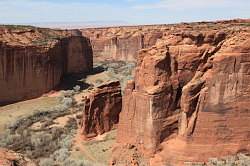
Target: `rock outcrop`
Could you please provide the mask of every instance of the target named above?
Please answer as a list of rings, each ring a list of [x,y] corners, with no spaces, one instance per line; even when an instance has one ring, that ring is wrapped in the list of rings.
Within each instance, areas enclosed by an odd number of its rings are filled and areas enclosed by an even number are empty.
[[[14,152],[9,150],[0,148],[0,165],[3,166],[37,166],[34,162],[20,154]]]
[[[229,28],[237,28],[241,24],[248,24],[249,20],[232,20],[228,21],[222,21],[216,22],[217,26],[214,26],[215,22],[206,22],[202,24],[198,23],[193,23],[189,24],[185,23],[179,24],[171,24],[153,25],[131,26],[114,27],[98,28],[91,28],[81,29],[83,36],[90,38],[94,54],[94,60],[97,61],[115,60],[128,61],[136,61],[138,53],[141,49],[149,48],[154,45],[155,45],[157,41],[163,37],[167,31],[174,31],[179,32],[184,31],[192,29],[192,26],[196,26],[198,31],[211,26],[211,29],[222,28],[228,27]]]
[[[60,82],[63,75],[81,72],[87,72],[92,69],[93,61],[91,45],[88,39],[84,37],[75,35],[71,30],[70,32],[64,31],[58,31],[47,29],[41,29],[33,27],[10,27],[2,26],[0,29],[0,98],[0,104],[4,104],[37,97],[57,86]]]
[[[84,36],[86,36],[90,38],[93,49],[94,54],[94,58],[96,61],[111,60],[136,61],[136,56],[139,50],[152,46],[156,43],[157,39],[162,38],[164,29],[165,30],[169,28],[163,25],[158,26],[141,26],[121,27],[99,28],[95,28],[83,29],[81,30]]]
[[[119,115],[121,111],[122,104],[122,100],[121,89],[119,81],[113,81],[115,82],[110,82],[102,85],[98,87],[94,90],[84,99],[85,101],[85,108],[83,114],[83,118],[81,124],[81,129],[83,134],[86,138],[90,138],[104,133],[109,131],[115,128],[119,120]]]
[[[157,42],[155,46],[147,49],[141,50],[138,56],[135,80],[128,83],[123,100],[123,106],[118,127],[118,133],[117,140],[120,150],[116,147],[112,158],[117,161],[125,144],[129,144],[135,146],[149,161],[150,165],[157,165],[157,166],[169,164],[178,165],[184,165],[184,162],[201,161],[205,161],[209,158],[230,155],[240,152],[250,150],[249,131],[250,133],[250,111],[248,107],[249,99],[249,86],[248,82],[249,78],[250,33],[249,22],[237,22],[199,23],[194,24],[177,25],[170,30],[165,32],[162,39]]]

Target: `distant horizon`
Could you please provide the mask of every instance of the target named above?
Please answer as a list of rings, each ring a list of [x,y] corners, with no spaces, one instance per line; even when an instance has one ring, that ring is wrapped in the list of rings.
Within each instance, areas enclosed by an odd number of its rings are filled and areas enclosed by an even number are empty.
[[[17,23],[10,23],[4,24],[6,23],[0,23],[0,25],[15,25],[34,26],[44,28],[58,28],[67,29],[86,28],[97,28],[108,27],[127,26],[136,26],[151,25],[155,25],[174,24],[186,23],[205,22],[217,22],[221,21],[240,20],[238,19],[245,20],[249,20],[250,18],[250,17],[248,18],[237,18],[225,19],[207,20],[189,21],[174,22],[166,23],[139,24],[134,24],[126,22],[118,21],[91,21],[87,22],[79,21],[60,22],[43,22]]]
[[[70,23],[74,22],[97,23],[112,25],[112,21],[116,25],[143,25],[164,24],[168,24],[184,22],[214,21],[217,20],[229,20],[237,18],[250,18],[250,1],[248,0],[184,0],[121,0],[117,1],[111,0],[73,0],[69,1],[65,0],[1,0],[0,3],[1,8],[0,19],[0,24],[34,24],[57,23]]]

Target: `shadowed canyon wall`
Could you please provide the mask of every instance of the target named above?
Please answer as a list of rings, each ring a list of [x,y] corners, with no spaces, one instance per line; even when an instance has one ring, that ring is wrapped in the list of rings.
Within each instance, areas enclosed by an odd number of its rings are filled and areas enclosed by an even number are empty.
[[[67,32],[59,31],[55,31],[47,29],[40,29],[27,27],[23,28],[13,28],[1,27],[0,46],[0,104],[3,104],[37,97],[51,90],[59,84],[63,75],[72,73],[87,72],[92,69],[93,61],[91,45],[87,38],[80,36],[75,36]]]
[[[158,40],[155,46],[150,48],[141,50],[137,57],[137,65],[135,73],[135,80],[128,82],[123,99],[123,106],[118,127],[118,132],[117,141],[119,145],[115,150],[112,157],[112,163],[121,164],[125,164],[124,161],[119,161],[119,157],[124,151],[125,144],[134,145],[143,155],[148,156],[150,165],[155,165],[159,166],[168,164],[181,165],[189,161],[207,161],[208,158],[215,157],[219,157],[236,154],[238,152],[250,150],[249,134],[250,130],[250,111],[248,107],[249,99],[249,78],[250,34],[249,21],[227,21],[229,22],[181,24],[164,33],[162,39]],[[126,159],[131,160],[131,155]]]

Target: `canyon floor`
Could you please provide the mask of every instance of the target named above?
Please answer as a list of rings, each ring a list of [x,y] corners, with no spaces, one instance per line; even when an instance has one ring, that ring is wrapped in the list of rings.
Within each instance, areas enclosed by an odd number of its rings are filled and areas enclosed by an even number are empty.
[[[79,125],[82,114],[82,97],[89,93],[94,88],[111,81],[118,80],[124,85],[126,81],[133,78],[132,71],[135,66],[135,62],[110,61],[108,62],[99,62],[94,64],[94,70],[86,76],[79,75],[67,77],[66,81],[55,90],[38,98],[8,105],[0,107],[0,147],[6,148],[25,155],[36,162],[43,166],[63,165],[67,166],[76,165],[98,165],[103,166],[108,164],[111,155],[112,147],[115,142],[116,134],[116,129],[92,139],[83,141]]]

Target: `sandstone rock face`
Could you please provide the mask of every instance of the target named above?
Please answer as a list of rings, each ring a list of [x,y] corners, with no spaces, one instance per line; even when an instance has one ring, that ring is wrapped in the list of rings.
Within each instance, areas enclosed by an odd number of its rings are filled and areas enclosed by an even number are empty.
[[[74,36],[71,37],[66,39],[64,39],[63,49],[66,51],[66,58],[67,64],[66,62],[67,67],[66,74],[75,73],[84,73],[91,71],[93,66],[93,55],[91,47],[91,45],[88,39],[84,37]]]
[[[137,26],[133,27],[120,27],[104,28],[82,29],[83,35],[88,37],[91,39],[91,43],[93,48],[94,55],[94,59],[101,61],[109,59],[112,60],[118,60],[135,61],[137,53],[140,49],[149,47],[155,44],[157,40],[162,37],[163,33],[162,31],[168,27],[162,26]]]
[[[85,37],[69,35],[65,32],[61,31],[55,31],[47,29],[27,28],[21,29],[17,29],[2,27],[0,27],[1,30],[0,39],[0,104],[3,104],[37,97],[42,94],[49,91],[59,84],[63,75],[71,73],[86,72],[91,71],[93,62],[92,51],[89,40]]]
[[[16,153],[15,152],[0,148],[0,165],[3,166],[36,166],[36,164],[29,159],[20,154]]]
[[[137,147],[141,153],[150,158],[150,165],[165,165],[169,163],[176,165],[184,165],[184,162],[193,161],[205,161],[209,158],[234,154],[238,152],[250,150],[249,134],[250,130],[250,111],[248,107],[249,99],[249,69],[250,37],[250,27],[246,23],[219,22],[221,23],[203,23],[180,25],[164,33],[163,38],[157,42],[155,46],[147,49],[141,50],[138,56],[135,80],[128,83],[123,100],[123,106],[118,127],[118,136],[117,141],[119,145],[127,144],[131,144]],[[115,153],[119,154],[118,147]]]
[[[81,125],[83,135],[87,137],[88,138],[96,136],[104,133],[109,131],[115,127],[119,120],[119,113],[121,112],[122,102],[121,89],[119,81],[115,81],[115,82],[106,83],[106,84],[100,86],[88,95],[85,102],[85,108],[83,113],[82,126]]]

